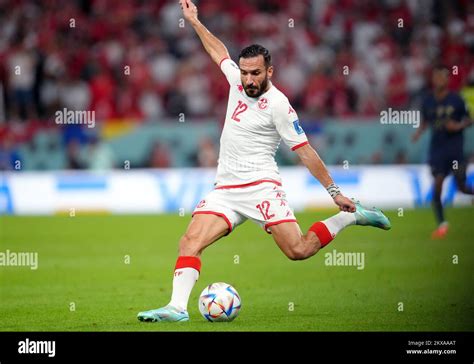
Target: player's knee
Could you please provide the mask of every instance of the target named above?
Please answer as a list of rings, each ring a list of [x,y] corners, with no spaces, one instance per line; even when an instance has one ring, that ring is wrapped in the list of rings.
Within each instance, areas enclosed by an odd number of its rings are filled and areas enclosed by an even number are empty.
[[[302,260],[306,259],[308,256],[305,247],[299,244],[291,247],[285,252],[288,258],[293,261]]]
[[[202,242],[198,234],[190,232],[186,232],[181,238],[179,244],[179,255],[184,256],[195,256],[199,255],[202,249]]]

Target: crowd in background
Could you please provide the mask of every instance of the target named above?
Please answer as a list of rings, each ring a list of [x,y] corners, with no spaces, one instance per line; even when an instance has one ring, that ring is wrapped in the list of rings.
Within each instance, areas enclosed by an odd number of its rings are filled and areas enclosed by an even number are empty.
[[[9,124],[48,123],[58,110],[94,110],[97,124],[112,119],[150,120],[177,119],[181,114],[190,119],[212,118],[222,121],[227,102],[226,80],[207,55],[190,25],[184,22],[177,0],[168,1],[158,0],[81,0],[71,1],[49,0],[0,0],[0,126]],[[422,96],[429,85],[429,74],[433,66],[441,62],[453,68],[450,89],[459,90],[468,83],[474,83],[474,2],[467,0],[446,1],[440,0],[254,0],[229,2],[217,0],[197,1],[201,21],[225,43],[234,60],[242,48],[253,43],[262,44],[271,51],[275,68],[273,81],[289,98],[293,106],[305,120],[323,120],[330,117],[349,120],[376,116],[385,108],[418,108]],[[154,160],[167,160],[157,145]],[[0,131],[1,144],[7,144]]]
[[[183,113],[190,117],[222,117],[226,104],[227,91],[224,78],[206,54],[191,27],[181,21],[181,10],[176,1],[137,1],[90,0],[74,1],[46,0],[37,1],[3,0],[0,4],[0,82],[2,86],[2,113],[5,120],[48,119],[59,109],[94,110],[97,121],[112,118],[135,118],[139,119],[173,117]],[[366,116],[374,115],[386,107],[406,108],[415,107],[421,93],[427,85],[427,74],[434,64],[441,62],[457,67],[457,77],[452,77],[451,89],[460,89],[469,79],[474,80],[474,5],[473,1],[397,0],[298,0],[256,0],[229,2],[214,0],[198,2],[201,21],[224,42],[234,59],[245,45],[258,42],[271,50],[275,67],[274,82],[290,99],[297,110],[314,118]],[[20,65],[20,73],[14,71]]]

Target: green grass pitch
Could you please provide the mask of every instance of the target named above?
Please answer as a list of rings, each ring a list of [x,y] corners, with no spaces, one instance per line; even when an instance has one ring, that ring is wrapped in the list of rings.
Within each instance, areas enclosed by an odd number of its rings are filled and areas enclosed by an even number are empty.
[[[146,216],[0,217],[0,251],[38,252],[39,262],[37,271],[26,267],[0,266],[0,331],[458,331],[474,331],[474,228],[472,207],[446,211],[451,223],[450,235],[443,241],[434,241],[429,238],[435,222],[430,209],[406,210],[402,218],[395,212],[388,212],[394,227],[388,232],[368,227],[351,227],[342,232],[334,241],[315,256],[305,261],[292,262],[282,254],[270,236],[253,223],[247,222],[206,250],[202,258],[202,273],[191,296],[189,308],[191,321],[182,323],[141,323],[136,318],[137,312],[165,305],[169,301],[173,268],[177,254],[177,242],[189,222],[189,216],[167,215]],[[232,323],[208,323],[200,316],[197,306],[198,296],[206,285],[221,281],[234,285],[242,298],[242,309],[238,318]],[[325,266],[325,253],[336,252],[365,252],[365,268],[360,270],[353,266]],[[297,213],[300,225],[304,231],[314,222],[333,214],[335,210]]]

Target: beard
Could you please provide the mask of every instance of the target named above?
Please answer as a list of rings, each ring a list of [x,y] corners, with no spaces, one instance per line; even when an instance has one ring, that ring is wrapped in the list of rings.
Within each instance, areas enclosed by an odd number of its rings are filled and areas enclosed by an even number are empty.
[[[255,86],[247,87],[249,86],[244,86],[244,90],[247,96],[253,98],[258,98],[266,91],[268,84],[268,77],[267,75],[260,85],[260,87]]]

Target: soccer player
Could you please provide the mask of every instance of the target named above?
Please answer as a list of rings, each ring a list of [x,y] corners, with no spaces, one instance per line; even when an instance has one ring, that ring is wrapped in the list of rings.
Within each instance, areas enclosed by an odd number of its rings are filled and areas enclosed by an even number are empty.
[[[226,77],[230,86],[226,118],[220,142],[220,152],[215,187],[195,208],[189,225],[179,244],[179,254],[175,267],[172,296],[169,304],[161,308],[138,313],[138,320],[151,322],[188,320],[187,304],[192,289],[199,276],[201,267],[200,255],[205,248],[232,231],[248,218],[259,224],[269,233],[286,256],[294,261],[311,257],[332,240],[344,228],[351,225],[368,225],[388,230],[391,226],[387,217],[378,209],[367,209],[344,196],[329,174],[324,164],[314,149],[310,146],[303,130],[299,124],[297,115],[286,97],[270,82],[273,72],[270,53],[261,45],[252,45],[240,51],[239,66],[231,60],[224,44],[208,31],[198,19],[196,6],[189,0],[180,0],[185,19],[192,25],[213,61],[218,65]],[[281,139],[299,156],[304,164],[327,190],[341,211],[326,220],[314,223],[306,234],[302,233],[294,215],[288,204],[274,157]]]
[[[434,191],[432,204],[438,226],[432,234],[432,238],[437,239],[445,237],[448,231],[448,223],[445,218],[441,197],[444,180],[452,171],[459,191],[468,194],[474,193],[466,183],[466,171],[467,165],[463,151],[463,130],[472,125],[464,100],[460,95],[448,90],[449,75],[451,71],[445,66],[438,66],[433,70],[432,77],[433,92],[426,97],[422,105],[422,123],[420,127],[413,135],[412,139],[415,143],[429,126],[432,130],[428,160],[434,180]]]

